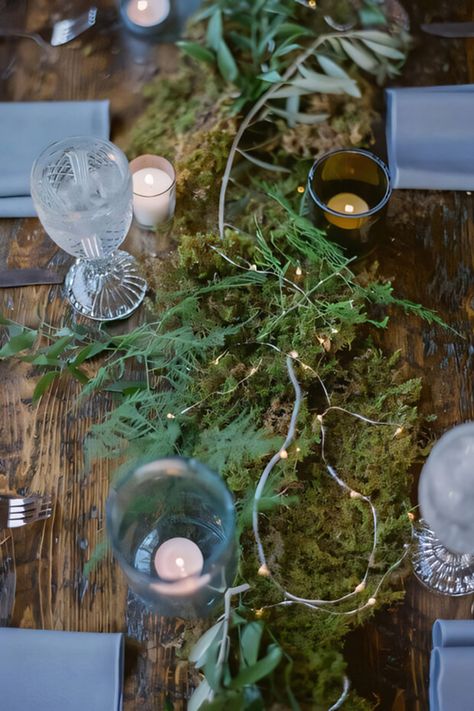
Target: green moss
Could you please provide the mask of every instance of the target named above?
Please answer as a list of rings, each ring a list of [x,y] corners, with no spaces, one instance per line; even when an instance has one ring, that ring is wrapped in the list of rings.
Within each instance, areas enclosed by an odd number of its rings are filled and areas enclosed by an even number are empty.
[[[253,165],[241,159],[234,171],[235,182],[229,189],[226,217],[241,231],[228,230],[224,242],[216,235],[217,203],[220,182],[237,123],[226,111],[229,102],[214,74],[209,79],[185,64],[177,77],[158,81],[149,89],[150,106],[132,135],[132,151],[166,154],[177,166],[178,207],[173,232],[179,240],[178,252],[164,263],[156,260],[147,262],[147,277],[154,294],[149,303],[158,324],[162,318],[174,329],[177,351],[182,327],[189,338],[200,339],[225,327],[234,329],[216,346],[185,351],[184,365],[171,354],[165,370],[171,389],[159,393],[160,402],[143,399],[138,407],[142,424],[150,412],[154,426],[134,447],[163,453],[166,448],[205,459],[221,472],[237,498],[242,551],[240,576],[252,585],[240,612],[251,620],[257,609],[282,600],[281,590],[259,574],[253,537],[249,530],[252,496],[264,464],[285,438],[295,399],[282,354],[296,349],[306,368],[296,365],[305,396],[298,422],[297,439],[273,475],[263,502],[262,533],[273,576],[282,587],[304,597],[334,599],[353,591],[364,575],[373,540],[372,512],[365,501],[352,499],[330,477],[321,456],[320,414],[327,408],[320,377],[331,396],[332,404],[393,425],[368,425],[338,411],[327,416],[326,458],[348,485],[370,497],[378,512],[378,545],[364,592],[331,610],[343,613],[371,597],[387,569],[399,559],[409,535],[410,466],[419,453],[416,405],[420,389],[419,380],[403,381],[397,366],[398,356],[386,357],[368,342],[359,327],[369,320],[371,273],[354,278],[340,254],[317,232],[267,194],[277,184],[279,194],[298,212],[298,186],[304,183],[309,164],[301,152],[301,138],[292,142],[283,124],[271,147],[276,161],[292,167],[289,176],[260,172],[269,182],[265,184]],[[346,665],[343,656],[345,634],[374,614],[372,607],[353,617],[295,607],[276,607],[264,613],[268,639],[276,638],[293,664],[263,689],[267,700],[285,698],[285,684],[290,684],[303,709],[325,710],[338,698]],[[362,142],[370,141],[369,106],[349,100],[348,114],[341,103],[330,130],[348,131],[354,118],[360,117]],[[402,597],[398,589],[387,583],[377,595],[378,605],[392,604]],[[203,403],[190,415],[176,417],[172,423],[160,421],[160,412],[179,412],[191,402]],[[343,708],[360,710],[372,707],[353,692]],[[100,424],[93,434],[103,443],[112,434],[114,422]],[[302,305],[300,292],[287,286],[286,278],[313,297]],[[300,129],[314,137],[323,129]],[[129,425],[135,416],[127,410]],[[253,276],[246,269],[256,264]]]

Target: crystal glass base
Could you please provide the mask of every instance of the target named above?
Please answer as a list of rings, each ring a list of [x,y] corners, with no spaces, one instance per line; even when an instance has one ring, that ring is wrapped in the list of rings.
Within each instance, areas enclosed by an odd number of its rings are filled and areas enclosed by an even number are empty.
[[[416,576],[422,583],[432,590],[445,595],[456,596],[466,595],[474,592],[474,554],[462,554],[451,552],[438,540],[425,521],[421,520],[415,530],[416,546],[413,557],[413,569]]]
[[[96,320],[105,321],[125,318],[133,312],[142,302],[147,288],[147,283],[139,274],[135,259],[125,251],[117,251],[105,258],[100,260],[78,259],[68,272],[65,281],[65,293],[74,309],[84,316]]]

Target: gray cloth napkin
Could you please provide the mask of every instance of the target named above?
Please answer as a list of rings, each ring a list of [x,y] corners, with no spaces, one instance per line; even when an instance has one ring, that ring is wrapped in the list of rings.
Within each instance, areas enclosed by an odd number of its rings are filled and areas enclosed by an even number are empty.
[[[43,148],[54,141],[78,135],[88,135],[108,139],[110,126],[109,115],[109,101],[43,102],[0,103],[0,217],[27,217],[36,215],[30,195],[30,173],[33,162]]]
[[[120,711],[122,707],[123,669],[123,634],[86,633],[0,628],[0,708],[5,711]]]
[[[474,190],[474,85],[386,89],[387,113],[386,131],[389,165],[393,187],[398,188],[448,190]]]

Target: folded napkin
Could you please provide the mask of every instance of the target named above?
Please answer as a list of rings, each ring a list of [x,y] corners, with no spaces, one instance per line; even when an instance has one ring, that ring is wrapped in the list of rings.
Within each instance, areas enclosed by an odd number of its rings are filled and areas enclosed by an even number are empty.
[[[109,135],[109,102],[105,101],[43,102],[0,103],[0,217],[27,217],[36,215],[30,195],[30,175],[32,164],[43,148],[55,141],[78,135],[87,135],[107,139]]]
[[[474,85],[386,89],[387,113],[386,132],[390,172],[394,188],[454,190],[474,190]]]
[[[0,628],[0,708],[5,711],[118,711],[122,708],[123,666],[123,634],[84,633]]]
[[[429,689],[430,711],[471,711],[474,707],[474,647],[437,647],[431,652],[430,667],[430,685]]]
[[[437,619],[433,625],[432,631],[433,647],[474,647],[474,619],[464,620],[443,620]]]
[[[429,687],[430,711],[471,711],[474,707],[474,620],[436,620],[433,626],[433,648],[430,661],[430,682]]]

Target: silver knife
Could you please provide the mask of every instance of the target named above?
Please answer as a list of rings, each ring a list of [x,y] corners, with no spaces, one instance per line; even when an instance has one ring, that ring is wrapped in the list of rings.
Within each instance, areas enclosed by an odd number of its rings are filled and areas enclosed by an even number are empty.
[[[10,269],[0,270],[0,288],[11,288],[31,285],[50,284],[59,284],[63,282],[64,278],[63,276],[51,270],[40,268],[26,268],[24,269]]]
[[[421,24],[421,29],[425,32],[437,36],[448,38],[467,38],[474,37],[474,22],[444,22],[440,23]]]

